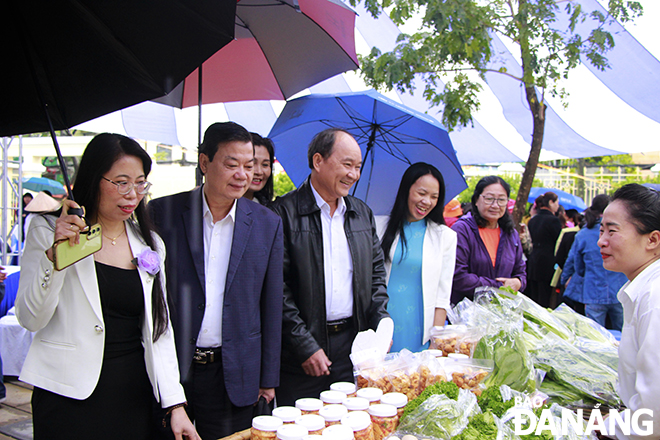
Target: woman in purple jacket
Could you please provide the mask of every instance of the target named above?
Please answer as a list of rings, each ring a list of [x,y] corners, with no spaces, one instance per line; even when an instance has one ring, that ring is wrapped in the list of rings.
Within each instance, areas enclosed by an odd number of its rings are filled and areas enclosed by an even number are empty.
[[[451,299],[452,304],[456,304],[466,297],[473,299],[475,288],[482,286],[508,286],[519,292],[526,287],[526,274],[521,243],[513,222],[506,209],[511,187],[499,176],[486,176],[477,183],[472,199],[472,211],[457,221],[452,228],[457,234],[456,265],[454,276]]]

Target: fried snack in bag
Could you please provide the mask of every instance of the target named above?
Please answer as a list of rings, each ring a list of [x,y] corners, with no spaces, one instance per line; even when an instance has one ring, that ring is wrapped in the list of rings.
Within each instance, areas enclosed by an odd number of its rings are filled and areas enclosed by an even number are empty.
[[[441,350],[445,358],[450,353],[460,353],[471,357],[475,346],[481,337],[481,331],[477,328],[461,324],[457,325],[447,325],[444,327],[433,327],[430,332],[430,349],[434,349]]]

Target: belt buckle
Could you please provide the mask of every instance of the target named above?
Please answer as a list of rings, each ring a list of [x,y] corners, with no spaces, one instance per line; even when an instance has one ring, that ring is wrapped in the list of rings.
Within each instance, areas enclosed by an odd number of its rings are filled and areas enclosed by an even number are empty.
[[[196,351],[193,357],[193,360],[197,363],[202,364],[213,363],[215,359],[214,358],[214,352],[211,350],[203,351],[199,350],[201,351]]]

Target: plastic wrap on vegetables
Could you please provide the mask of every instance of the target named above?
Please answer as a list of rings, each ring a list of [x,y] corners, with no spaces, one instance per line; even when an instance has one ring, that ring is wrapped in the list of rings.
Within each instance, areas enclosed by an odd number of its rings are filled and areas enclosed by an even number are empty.
[[[586,355],[573,345],[560,338],[547,335],[531,353],[534,359],[535,366],[547,372],[547,378],[600,403],[617,409],[621,403],[616,390],[618,376],[614,370],[602,363]]]
[[[589,339],[598,342],[612,345],[618,347],[619,344],[615,337],[609,331],[599,324],[591,319],[579,314],[565,304],[560,304],[552,313],[553,316],[563,322],[576,336]]]
[[[492,360],[494,364],[493,371],[485,381],[486,387],[506,385],[516,390],[531,392],[535,389],[536,385],[533,361],[523,338],[523,332],[516,328],[509,327],[501,330],[495,334],[483,336],[475,348],[474,359],[485,359]]]
[[[540,391],[549,396],[550,402],[559,404],[563,406],[577,408],[586,407],[593,408],[596,403],[593,399],[589,398],[574,388],[547,378],[543,380],[540,386]]]
[[[519,437],[515,435],[512,429],[504,423],[495,415],[490,411],[486,411],[475,415],[471,418],[467,427],[457,436],[452,440],[519,440]]]
[[[554,316],[549,309],[543,308],[522,293],[518,292],[514,296],[520,299],[524,318],[525,318],[543,327],[565,340],[572,341],[574,338],[574,333],[559,319]],[[513,295],[509,293],[502,293],[500,294],[509,297],[513,297]]]
[[[601,362],[617,372],[618,370],[618,348],[609,343],[604,343],[593,341],[593,340],[577,336],[574,342],[574,346],[587,356],[598,362]]]
[[[456,401],[443,394],[434,394],[429,397],[413,411],[403,417],[397,430],[397,436],[409,434],[431,439],[448,440],[462,432],[468,424],[470,417],[480,412],[476,398],[472,393],[466,390],[460,390]]]

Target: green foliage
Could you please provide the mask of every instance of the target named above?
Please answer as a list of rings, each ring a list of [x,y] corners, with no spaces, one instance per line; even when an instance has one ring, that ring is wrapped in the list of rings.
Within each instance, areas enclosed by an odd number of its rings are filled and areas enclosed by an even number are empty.
[[[281,196],[297,188],[295,186],[289,177],[284,171],[280,173],[275,173],[273,182],[274,186],[274,192],[275,196]]]
[[[565,99],[566,93],[557,83],[579,64],[581,54],[602,71],[609,67],[605,55],[615,44],[614,38],[606,29],[606,24],[615,19],[625,23],[642,14],[642,6],[638,1],[610,0],[607,15],[594,11],[586,11],[578,4],[553,0],[518,1],[488,0],[362,0],[373,15],[377,15],[379,7],[386,8],[395,24],[403,24],[414,16],[423,16],[423,22],[418,31],[410,35],[401,35],[393,52],[383,53],[374,48],[368,56],[361,58],[362,71],[367,83],[375,88],[404,91],[413,89],[412,81],[416,73],[423,73],[426,84],[424,95],[431,104],[444,106],[442,122],[450,129],[471,123],[474,111],[478,109],[477,93],[481,86],[465,71],[472,71],[482,77],[487,71],[496,72],[519,80],[526,88],[535,87],[540,89],[538,101],[542,103],[545,91]],[[499,62],[491,44],[493,34],[512,41],[520,47],[522,75],[517,77],[508,72]],[[593,30],[587,35],[574,34],[577,24],[588,20]],[[559,27],[557,16],[566,12],[570,18],[566,28]],[[353,4],[361,0],[351,0]]]
[[[645,183],[651,183],[660,184],[660,176],[657,177],[641,179],[634,177],[627,177],[624,181],[618,182],[612,182],[610,192],[609,190],[610,195],[614,193],[617,189],[627,184],[634,183],[642,184]]]
[[[480,176],[473,176],[466,179],[468,187],[458,195],[457,200],[462,203],[470,202],[476,186],[478,182],[482,177]],[[510,185],[511,189],[510,198],[515,200],[517,196],[521,181],[522,176],[518,174],[505,174],[499,176]],[[542,182],[538,179],[534,179],[532,186],[539,187],[543,186]]]
[[[597,166],[610,167],[614,165],[631,165],[634,163],[630,154],[620,154],[622,155],[601,156],[597,156],[580,159],[565,159],[554,161],[556,166],[573,167],[577,167],[579,161],[583,159],[584,165],[590,167]]]

